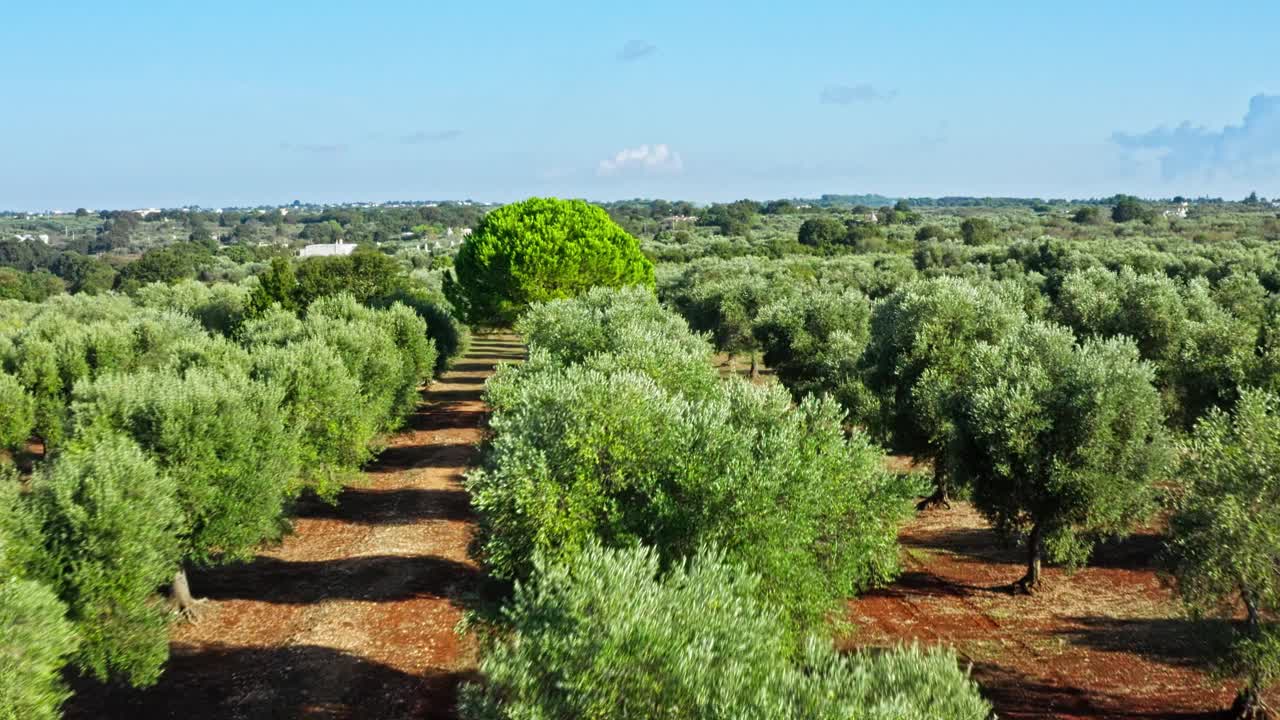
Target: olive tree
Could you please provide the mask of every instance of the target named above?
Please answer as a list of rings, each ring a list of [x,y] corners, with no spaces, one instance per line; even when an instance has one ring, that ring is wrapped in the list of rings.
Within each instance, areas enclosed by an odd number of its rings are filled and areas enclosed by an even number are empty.
[[[533,582],[519,585],[503,616],[503,631],[490,644],[481,666],[487,683],[464,687],[460,713],[468,720],[569,717],[705,719],[773,718],[780,720],[840,720],[857,717],[925,717],[943,720],[983,720],[991,710],[951,652],[911,648],[840,656],[828,642],[811,637],[797,654],[775,610],[757,600],[759,578],[726,561],[722,554],[710,549],[663,572],[659,554],[642,547],[610,550],[591,543],[573,563],[557,564],[538,557]]]
[[[1198,423],[1184,450],[1180,476],[1183,482],[1169,526],[1171,567],[1182,597],[1197,613],[1219,613],[1231,619],[1242,608],[1246,619],[1237,632],[1230,655],[1220,666],[1224,674],[1245,680],[1234,707],[1239,717],[1263,717],[1260,692],[1280,677],[1280,633],[1269,619],[1280,609],[1280,466],[1280,398],[1269,392],[1250,390],[1243,392],[1233,413],[1214,410]]]
[[[1030,594],[1040,585],[1042,557],[1076,566],[1086,560],[1097,536],[1123,534],[1151,509],[1154,482],[1166,471],[1169,455],[1159,397],[1152,385],[1153,369],[1140,359],[1133,343],[1123,340],[1090,340],[1079,346],[1068,328],[1032,321],[997,343],[981,343],[971,351],[967,376],[957,388],[943,381],[955,411],[956,431],[948,459],[956,476],[972,486],[974,504],[1003,536],[1026,539],[1028,565],[1026,574],[1014,587]]]
[[[832,400],[809,399],[795,408],[784,389],[733,380],[708,396],[696,398],[664,389],[640,369],[624,367],[614,355],[607,363],[536,368],[547,360],[530,360],[534,367],[506,369],[490,381],[493,439],[482,468],[468,475],[467,486],[482,517],[481,555],[495,576],[526,578],[538,550],[569,561],[593,538],[613,547],[639,540],[653,545],[666,559],[694,554],[702,543],[713,542],[763,576],[762,592],[799,626],[815,625],[841,599],[891,578],[897,571],[896,533],[909,489],[883,471],[881,453],[859,433],[847,438],[843,429],[844,414]]]
[[[0,449],[16,448],[27,441],[30,437],[35,425],[35,401],[25,390],[15,377],[0,371]]]
[[[753,380],[759,377],[758,342],[753,333],[754,325],[761,308],[778,294],[779,289],[765,278],[757,275],[745,275],[697,285],[686,306],[686,316],[694,330],[709,333],[717,348],[728,354],[732,368],[734,356],[744,353],[750,355],[750,375]]]
[[[1174,426],[1188,428],[1210,408],[1232,406],[1239,386],[1257,373],[1256,349],[1261,328],[1244,317],[1235,317],[1216,300],[1205,281],[1181,283],[1162,275],[1137,273],[1127,268],[1115,273],[1097,267],[1069,274],[1063,280],[1053,314],[1084,337],[1128,337],[1134,340],[1143,358],[1156,366],[1156,384],[1163,396],[1166,409]]]
[[[995,242],[999,236],[998,230],[993,222],[987,218],[975,217],[964,220],[960,227],[962,237],[964,244],[972,246],[989,244]]]
[[[394,349],[389,360],[393,361],[393,376],[366,384],[366,389],[386,394],[388,403],[385,427],[389,430],[396,429],[420,402],[419,391],[423,382],[431,377],[436,362],[436,348],[428,335],[426,325],[419,315],[403,304],[395,303],[382,310],[367,308],[348,295],[323,297],[308,308],[307,323],[332,328],[336,325],[353,326],[363,324],[381,329]]]
[[[360,385],[359,416],[380,432],[399,428],[407,414],[417,406],[419,385],[429,377],[436,358],[434,346],[426,335],[425,324],[414,312],[399,303],[387,310],[375,310],[360,305],[348,296],[335,296],[321,299],[312,304],[304,321],[287,311],[276,309],[246,323],[240,337],[252,353],[265,346],[284,347],[292,343],[310,339],[321,342],[333,350]]]
[[[375,419],[362,412],[362,387],[335,351],[319,339],[309,338],[279,346],[262,346],[252,353],[252,377],[282,391],[286,426],[296,431],[299,439],[300,486],[310,489],[322,499],[332,502],[346,484],[373,455],[372,444],[379,426]]]
[[[41,554],[38,530],[19,485],[17,473],[11,465],[0,459],[0,628],[5,629],[0,634],[0,718],[51,720],[61,717],[60,706],[70,694],[63,681],[62,669],[79,646],[75,628],[66,617],[67,608],[52,588],[30,576],[34,562]]]
[[[283,388],[253,381],[236,369],[226,372],[194,367],[182,375],[166,371],[147,371],[124,375],[111,375],[77,385],[71,409],[77,434],[118,433],[131,437],[164,473],[176,479],[178,506],[173,515],[183,518],[180,555],[184,563],[200,565],[246,559],[263,540],[279,537],[284,528],[284,504],[298,472],[298,429],[287,427]],[[174,567],[171,601],[186,617],[198,613],[183,567]]]
[[[800,244],[815,247],[825,248],[830,246],[844,243],[848,231],[843,223],[838,219],[829,215],[823,215],[803,221],[798,231],[797,239]]]
[[[155,682],[168,656],[168,610],[156,596],[156,589],[173,579],[180,557],[179,535],[187,522],[178,504],[176,484],[127,437],[110,432],[77,437],[35,476],[27,503],[32,516],[31,531],[24,540],[41,549],[28,560],[30,574],[50,586],[67,606],[80,643],[74,660],[82,670],[104,681],[120,678],[138,687]]]
[[[451,362],[466,353],[470,343],[470,331],[455,315],[447,300],[437,292],[433,294],[419,285],[398,288],[391,293],[374,299],[370,302],[376,307],[386,308],[399,302],[413,309],[426,324],[428,333],[437,351],[434,373],[443,373]]]
[[[55,447],[67,437],[67,411],[73,386],[77,382],[109,373],[129,371],[140,367],[161,365],[171,359],[170,352],[176,344],[209,339],[192,318],[168,311],[138,311],[130,306],[122,308],[114,298],[101,298],[76,304],[52,303],[40,307],[40,312],[10,337],[4,365],[35,401],[35,434],[46,444],[46,450]]]
[[[597,288],[572,299],[559,300],[533,305],[517,322],[516,329],[529,347],[549,353],[558,365],[580,363],[592,354],[613,352],[617,349],[620,335],[629,327],[641,327],[650,334],[654,342],[675,345],[709,363],[711,350],[705,339],[691,333],[688,324],[680,317],[663,308],[651,291],[637,286],[619,289]]]
[[[871,429],[894,449],[934,463],[935,493],[920,503],[920,510],[935,505],[949,507],[949,479],[942,458],[952,438],[954,427],[951,406],[944,401],[969,372],[969,352],[980,342],[997,342],[1025,320],[1020,309],[989,288],[951,277],[915,282],[896,291],[875,306],[871,316],[870,334],[863,360],[866,386],[876,394],[875,406],[869,416]],[[921,381],[928,373],[928,392],[922,391]]]
[[[862,382],[861,363],[868,339],[871,304],[859,291],[830,286],[812,286],[770,303],[759,312],[753,331],[764,351],[764,361],[797,400],[808,394],[830,395],[851,413],[856,421],[864,418],[872,404],[869,394]]]
[[[5,631],[0,634],[0,717],[27,720],[56,720],[61,717],[60,706],[70,695],[63,681],[61,669],[77,647],[75,629],[65,616],[66,607],[50,588],[37,582],[20,578],[0,566],[0,626]]]
[[[574,296],[596,286],[654,285],[653,264],[641,253],[638,241],[614,222],[603,209],[579,200],[568,201],[549,198],[533,198],[490,211],[464,244],[455,261],[457,284],[451,290],[455,306],[464,308],[470,321],[508,325],[531,303]]]

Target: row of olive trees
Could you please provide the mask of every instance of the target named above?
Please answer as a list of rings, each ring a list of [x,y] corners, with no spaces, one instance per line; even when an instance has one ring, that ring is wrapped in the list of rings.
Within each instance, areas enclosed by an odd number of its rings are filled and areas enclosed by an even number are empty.
[[[535,305],[516,326],[531,348],[527,363],[502,368],[487,386],[494,435],[481,466],[466,481],[482,520],[480,555],[493,574],[520,582],[483,664],[489,683],[470,690],[463,707],[468,717],[829,717],[874,716],[985,717],[990,710],[949,652],[912,650],[839,658],[821,636],[844,599],[897,574],[896,533],[915,488],[883,471],[883,455],[861,433],[845,434],[842,410],[832,400],[810,398],[795,406],[784,389],[720,380],[710,364],[711,346],[644,289],[596,290],[577,298]]]
[[[6,469],[0,479],[0,618],[24,630],[0,640],[0,715],[51,718],[66,695],[57,672],[64,661],[99,679],[143,686],[156,682],[168,657],[167,627],[174,612],[195,618],[201,609],[188,584],[186,569],[248,559],[261,543],[282,536],[289,502],[305,490],[330,501],[371,455],[377,436],[396,428],[416,405],[418,388],[436,367],[437,351],[421,314],[400,303],[374,310],[342,295],[315,300],[303,316],[278,308],[245,320],[246,288],[190,286],[143,291],[143,308],[122,297],[58,297],[39,305],[12,303],[0,306],[0,442],[21,455],[34,437],[42,455],[28,478]],[[234,326],[232,337],[206,331]],[[156,591],[169,586],[168,603]]]
[[[1246,388],[1271,376],[1272,350],[1247,332],[1266,312],[1265,298],[1247,278],[1217,287],[1094,269],[1069,276],[1053,314],[1071,327],[1028,317],[1007,288],[944,278],[910,284],[873,304],[855,291],[826,287],[786,296],[759,311],[754,331],[779,379],[799,396],[815,393],[836,398],[889,447],[933,462],[936,489],[929,501],[946,504],[950,486],[963,486],[999,533],[1027,543],[1027,573],[1014,587],[1032,592],[1039,583],[1042,557],[1076,567],[1086,561],[1097,538],[1122,535],[1157,509],[1157,489],[1180,477],[1167,494],[1173,505],[1168,558],[1185,597],[1198,610],[1244,607],[1249,620],[1223,668],[1247,679],[1241,705],[1256,708],[1259,689],[1280,674],[1280,644],[1263,618],[1280,606],[1276,537],[1280,455],[1274,395]],[[1178,429],[1200,418],[1193,435],[1177,447]],[[1223,410],[1239,404],[1235,419]]]

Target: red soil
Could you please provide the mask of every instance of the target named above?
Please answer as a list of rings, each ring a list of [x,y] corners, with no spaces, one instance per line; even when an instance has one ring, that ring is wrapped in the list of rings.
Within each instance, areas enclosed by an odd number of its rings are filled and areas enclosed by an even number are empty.
[[[1213,679],[1207,672],[1210,645],[1228,636],[1226,624],[1188,619],[1170,588],[1158,575],[1155,557],[1162,543],[1158,534],[1146,533],[1098,548],[1089,566],[1071,574],[1056,568],[1045,568],[1044,589],[1032,597],[1015,596],[1003,589],[1026,571],[1022,553],[1004,547],[980,516],[967,503],[953,502],[953,510],[930,511],[919,516],[901,532],[904,572],[895,584],[850,602],[850,619],[859,627],[848,646],[883,646],[910,641],[951,646],[973,667],[973,674],[1001,718],[1218,718],[1235,696],[1235,683]]]
[[[346,489],[335,507],[313,502],[300,506],[292,534],[277,547],[265,549],[253,562],[193,573],[190,581],[194,594],[208,598],[207,614],[199,623],[176,626],[171,640],[172,659],[158,685],[141,691],[76,681],[76,696],[66,707],[67,718],[443,718],[452,717],[458,685],[475,673],[477,655],[474,640],[455,632],[467,599],[477,593],[482,575],[467,553],[476,524],[460,477],[474,459],[487,417],[481,388],[499,360],[518,360],[523,351],[511,336],[478,336],[469,354],[424,393],[424,403],[405,431],[388,439],[388,446],[360,484]]]

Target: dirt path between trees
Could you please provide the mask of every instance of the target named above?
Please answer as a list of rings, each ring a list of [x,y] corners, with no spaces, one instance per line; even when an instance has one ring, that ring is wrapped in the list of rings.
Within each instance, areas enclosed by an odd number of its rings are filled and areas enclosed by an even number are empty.
[[[975,678],[1001,718],[1120,719],[1132,720],[1220,718],[1234,697],[1235,684],[1209,674],[1210,642],[1230,635],[1226,623],[1190,620],[1159,573],[1157,557],[1163,539],[1150,528],[1120,542],[1105,543],[1096,550],[1088,566],[1070,574],[1057,567],[1045,568],[1045,588],[1033,597],[1014,597],[1003,588],[1025,572],[1023,552],[1005,547],[969,504],[955,501],[953,510],[921,513],[900,534],[904,572],[895,583],[849,602],[850,618],[857,627],[848,646],[888,646],[907,641],[951,646],[972,665]]]
[[[301,507],[292,533],[280,546],[266,549],[252,562],[192,574],[193,593],[209,599],[209,614],[201,623],[174,628],[171,660],[158,686],[138,691],[79,682],[66,712],[67,718],[211,718],[241,720],[289,718],[452,718],[457,686],[474,672],[478,656],[473,643],[455,632],[466,598],[478,590],[481,575],[467,553],[475,525],[461,475],[475,458],[488,413],[481,397],[484,383],[499,361],[521,359],[524,350],[511,335],[476,336],[470,352],[425,392],[423,405],[365,474],[367,482],[345,490],[335,507],[313,502]]]

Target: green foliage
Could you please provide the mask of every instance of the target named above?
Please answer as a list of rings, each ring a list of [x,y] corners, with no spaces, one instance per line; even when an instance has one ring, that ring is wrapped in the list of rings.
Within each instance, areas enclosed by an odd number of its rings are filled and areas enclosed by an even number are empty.
[[[1111,212],[1112,221],[1119,223],[1125,223],[1137,220],[1147,221],[1153,217],[1153,212],[1136,197],[1120,195],[1115,197]]]
[[[170,285],[156,283],[142,287],[135,294],[138,304],[143,307],[180,312],[194,318],[209,332],[228,337],[235,336],[246,316],[250,293],[246,287],[222,283],[210,285],[194,281],[185,281]]]
[[[717,348],[728,353],[755,353],[758,349],[758,343],[753,333],[755,322],[762,307],[775,297],[776,288],[763,277],[754,274],[723,279],[717,282],[699,283],[690,296],[683,298],[685,317],[689,318],[691,327],[696,331],[709,333]]]
[[[1077,209],[1072,216],[1072,221],[1078,224],[1098,224],[1101,220],[1101,210],[1093,206],[1084,206]]]
[[[19,447],[29,439],[35,425],[35,401],[13,376],[0,371],[0,449]]]
[[[823,286],[807,289],[769,304],[759,313],[754,331],[763,349],[766,363],[797,400],[808,394],[831,395],[856,418],[864,418],[874,403],[862,381],[861,362],[869,336],[870,302],[859,291]]]
[[[213,258],[208,246],[198,243],[178,243],[149,251],[140,258],[122,267],[116,280],[116,289],[128,293],[134,292],[146,284],[155,282],[170,283],[195,277],[199,268],[207,263]]]
[[[594,289],[572,300],[554,301],[533,306],[518,322],[516,329],[529,346],[549,353],[556,363],[563,365],[582,362],[591,354],[612,352],[617,349],[620,335],[630,326],[641,326],[654,337],[655,343],[667,343],[679,345],[692,355],[701,355],[704,361],[710,362],[711,348],[703,339],[691,334],[685,322],[662,307],[650,291],[637,287],[614,290],[603,288]]]
[[[252,377],[283,391],[283,407],[286,414],[285,425],[299,435],[300,482],[324,499],[332,501],[344,486],[372,456],[371,444],[379,427],[374,419],[361,412],[363,404],[361,385],[334,350],[321,340],[313,338],[295,341],[282,346],[264,346],[252,354]]]
[[[535,551],[569,559],[594,538],[614,547],[638,541],[651,544],[670,561],[694,553],[701,544],[714,543],[764,577],[762,593],[800,625],[814,625],[842,598],[892,577],[897,568],[895,536],[907,489],[882,472],[882,456],[861,434],[845,437],[842,412],[834,402],[809,399],[794,408],[783,389],[738,382],[703,385],[671,370],[680,363],[644,363],[655,351],[639,351],[669,342],[654,334],[635,344],[620,342],[624,353],[608,343],[627,336],[627,321],[590,322],[607,293],[598,291],[582,299],[535,308],[520,326],[530,328],[531,359],[524,367],[504,369],[489,382],[494,437],[482,469],[470,474],[467,486],[484,518],[483,556],[493,572],[502,577],[526,577]],[[634,291],[619,293],[620,305],[639,300]],[[565,338],[567,352],[557,353],[557,338]],[[697,377],[708,378],[705,359]]]
[[[866,384],[877,396],[877,404],[870,427],[896,450],[931,459],[940,456],[950,442],[953,429],[950,408],[934,402],[962,381],[969,371],[969,352],[980,342],[996,342],[1023,322],[1021,311],[991,289],[961,280],[941,278],[907,285],[876,305],[872,313],[869,342],[864,357]],[[929,393],[925,393],[918,386],[928,372]]]
[[[69,616],[81,641],[74,661],[83,670],[102,680],[121,678],[138,687],[155,682],[168,656],[168,609],[156,599],[155,590],[172,579],[179,562],[179,535],[185,523],[176,499],[177,491],[173,480],[161,473],[132,441],[120,435],[106,434],[78,440],[66,449],[33,481],[30,501],[43,551],[30,573],[53,588],[69,608]]]
[[[0,718],[7,720],[56,720],[61,717],[60,706],[70,695],[62,680],[61,668],[76,649],[77,640],[73,626],[64,616],[66,608],[49,588],[36,582],[17,578],[5,572],[0,578],[0,628],[5,629],[0,635]]]
[[[1257,373],[1256,347],[1263,310],[1256,299],[1250,306],[1248,286],[1236,280],[1223,291],[1233,294],[1238,315],[1234,315],[1217,302],[1203,280],[1184,284],[1160,275],[1138,274],[1127,268],[1116,274],[1098,267],[1068,274],[1063,281],[1053,313],[1083,337],[1126,337],[1134,339],[1143,358],[1153,363],[1157,371],[1156,383],[1164,395],[1165,407],[1175,425],[1188,428],[1209,409],[1231,407],[1240,386]]]
[[[224,343],[220,348],[189,318],[166,312],[139,313],[128,301],[79,297],[37,305],[32,316],[7,337],[4,365],[35,400],[35,432],[49,447],[56,447],[67,435],[67,410],[74,383],[112,372],[125,372],[144,367],[164,367],[208,354],[230,361],[233,355]]]
[[[1069,329],[1031,321],[995,344],[981,343],[970,354],[968,373],[959,387],[945,379],[940,395],[953,391],[957,431],[949,460],[957,478],[972,482],[974,505],[1007,537],[1030,537],[1031,562],[1037,564],[1042,547],[1051,559],[1076,566],[1087,558],[1094,536],[1122,534],[1151,510],[1154,482],[1162,478],[1170,461],[1159,398],[1152,384],[1153,372],[1130,342],[1122,340],[1087,341],[1078,347]],[[1038,564],[1030,570],[1029,582],[1037,582]]]
[[[503,617],[510,633],[493,642],[481,666],[488,684],[464,689],[461,715],[469,720],[532,718],[610,718],[769,719],[923,718],[980,720],[991,710],[951,653],[913,649],[841,657],[827,643],[811,638],[798,658],[776,613],[757,600],[759,579],[724,561],[719,553],[704,550],[693,562],[677,562],[664,574],[658,554],[641,547],[609,551],[590,543],[573,564],[554,564],[539,557],[534,582],[519,586]]]
[[[844,224],[837,219],[828,215],[822,215],[805,221],[800,227],[797,239],[801,244],[814,247],[826,247],[844,242],[847,232]]]
[[[989,219],[981,217],[973,217],[963,221],[960,226],[961,234],[965,245],[973,246],[991,244],[999,238],[999,233],[994,224]]]
[[[260,317],[274,306],[278,306],[284,310],[292,312],[300,309],[300,304],[297,277],[293,264],[286,258],[277,257],[272,259],[267,270],[257,276],[257,285],[253,289],[247,302],[249,315],[253,317]]]
[[[750,232],[760,210],[760,205],[750,200],[742,200],[724,204],[715,204],[699,213],[699,224],[717,228],[722,236],[745,236]]]
[[[1201,613],[1216,613],[1231,618],[1243,607],[1251,620],[1238,637],[1233,654],[1224,661],[1224,672],[1244,679],[1247,686],[1259,691],[1280,676],[1280,644],[1274,630],[1261,625],[1259,620],[1280,610],[1280,460],[1280,398],[1266,391],[1245,390],[1232,414],[1215,409],[1198,423],[1184,450],[1180,476],[1183,482],[1170,523],[1170,561],[1179,592],[1191,608]]]
[[[134,439],[163,472],[177,480],[177,497],[187,523],[182,536],[184,560],[198,564],[245,559],[259,542],[279,536],[283,528],[282,514],[288,488],[298,472],[298,429],[286,427],[282,388],[254,382],[238,371],[226,372],[194,367],[181,376],[167,371],[144,371],[127,375],[109,375],[76,386],[71,413],[78,433],[91,435],[102,432],[122,433]]]
[[[46,271],[25,272],[5,267],[0,267],[0,299],[9,299],[39,302],[49,297],[65,292],[65,286],[61,280]]]
[[[408,307],[397,303],[384,310],[371,309],[357,303],[353,297],[340,295],[326,297],[310,305],[305,324],[306,335],[324,339],[334,345],[347,362],[349,368],[358,376],[367,395],[373,400],[374,416],[380,413],[381,429],[396,430],[419,403],[419,388],[435,367],[436,351],[422,319]]]
[[[918,243],[926,242],[932,240],[946,240],[947,237],[946,232],[943,228],[937,225],[925,225],[918,230],[915,235],[915,241]]]
[[[339,295],[347,295],[362,304],[395,291],[406,282],[405,271],[394,259],[376,250],[360,248],[349,255],[309,258],[296,264],[296,289],[294,301],[298,308],[305,309],[319,299]]]
[[[385,308],[396,303],[400,303],[414,310],[427,325],[427,334],[438,351],[433,372],[438,375],[446,370],[450,363],[466,353],[470,343],[470,330],[456,318],[443,296],[433,295],[422,287],[401,287],[387,295],[375,299],[370,303],[376,307]]]
[[[532,303],[578,295],[595,286],[653,285],[653,266],[641,253],[637,241],[613,222],[603,210],[584,202],[534,198],[489,212],[458,254],[455,266],[458,281],[456,306],[464,307],[470,321],[509,324]]]
[[[279,347],[309,339],[319,340],[333,350],[360,386],[358,409],[362,427],[373,427],[379,432],[397,429],[417,404],[419,388],[435,366],[436,354],[425,324],[417,314],[399,303],[383,311],[364,307],[348,295],[323,298],[312,304],[304,321],[298,319],[294,314],[278,309],[245,324],[241,339],[253,351],[272,345]]]
[[[99,294],[112,290],[116,277],[116,269],[100,258],[73,252],[62,252],[50,265],[50,271],[64,280],[68,292],[75,293]]]

